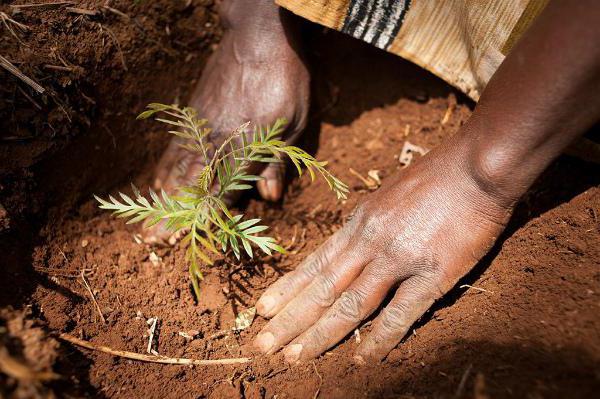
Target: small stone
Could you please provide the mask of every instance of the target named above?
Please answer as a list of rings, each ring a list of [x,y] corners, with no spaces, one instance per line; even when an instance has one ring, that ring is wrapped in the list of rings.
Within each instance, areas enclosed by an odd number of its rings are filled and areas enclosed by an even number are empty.
[[[149,259],[151,263],[155,266],[157,266],[161,263],[161,259],[155,252],[151,252],[149,256]]]
[[[84,248],[88,246],[89,245],[89,241],[87,239],[83,239],[81,242],[81,247]]]

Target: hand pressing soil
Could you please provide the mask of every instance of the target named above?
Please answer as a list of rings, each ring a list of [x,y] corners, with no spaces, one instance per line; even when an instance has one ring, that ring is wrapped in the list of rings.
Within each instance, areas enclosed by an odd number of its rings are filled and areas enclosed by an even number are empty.
[[[226,1],[221,4],[220,13],[225,30],[223,38],[218,48],[210,58],[194,91],[189,105],[197,109],[200,117],[209,120],[213,130],[209,140],[218,147],[232,131],[247,121],[257,125],[272,124],[278,118],[285,118],[289,123],[284,137],[289,144],[296,141],[306,124],[309,101],[309,75],[305,64],[300,54],[296,22],[291,16],[271,2],[259,1],[240,2]],[[180,187],[190,184],[206,164],[204,159],[182,147],[181,139],[173,138],[157,167],[154,189],[162,189],[174,195]],[[272,163],[261,171],[257,170],[264,179],[256,184],[260,195],[268,201],[278,201],[283,193],[284,163]],[[164,243],[177,237],[164,228],[164,223],[150,229],[144,230],[145,240],[150,243]]]
[[[302,263],[296,270],[283,277],[266,291],[256,305],[260,315],[273,318],[257,337],[256,344],[264,353],[273,353],[291,341],[283,352],[287,361],[292,362],[314,358],[336,344],[355,329],[379,307],[390,292],[395,292],[394,297],[373,322],[373,327],[356,351],[356,358],[360,363],[369,359],[380,360],[397,345],[417,319],[439,298],[449,290],[486,254],[504,228],[511,213],[512,205],[505,205],[481,189],[470,173],[470,166],[466,161],[465,146],[454,139],[427,155],[414,165],[389,178],[379,190],[369,196],[359,205],[348,223]]]

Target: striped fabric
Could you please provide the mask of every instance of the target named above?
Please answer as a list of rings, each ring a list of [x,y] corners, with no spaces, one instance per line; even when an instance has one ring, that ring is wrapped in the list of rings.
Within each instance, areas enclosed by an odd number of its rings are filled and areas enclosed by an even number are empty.
[[[503,60],[514,43],[546,5],[547,0],[275,0],[279,5],[309,20],[340,31],[409,60],[432,72],[477,101],[486,84]]]
[[[355,0],[351,0],[341,31],[350,35],[356,38],[361,39],[382,49],[386,50],[390,45],[400,29],[405,14],[410,4],[410,0],[377,0],[371,1]]]

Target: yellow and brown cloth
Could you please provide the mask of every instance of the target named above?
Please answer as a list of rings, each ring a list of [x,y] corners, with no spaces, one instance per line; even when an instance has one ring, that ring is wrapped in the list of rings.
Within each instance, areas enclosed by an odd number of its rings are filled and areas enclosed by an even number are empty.
[[[428,70],[446,81],[477,101],[489,80],[519,37],[546,5],[547,0],[275,0],[279,5],[306,19],[345,33],[409,60]]]

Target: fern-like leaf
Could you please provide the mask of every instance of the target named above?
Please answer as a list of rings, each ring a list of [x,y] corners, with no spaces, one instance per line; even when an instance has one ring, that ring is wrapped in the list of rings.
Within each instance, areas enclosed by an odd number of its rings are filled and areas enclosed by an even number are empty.
[[[203,278],[201,265],[213,265],[211,255],[230,250],[239,260],[244,252],[249,258],[254,256],[253,249],[257,248],[268,256],[275,252],[286,253],[273,237],[260,235],[269,227],[260,224],[260,219],[244,219],[244,215],[233,215],[223,200],[228,192],[251,189],[251,184],[262,178],[248,173],[249,166],[254,162],[266,163],[282,161],[287,156],[301,175],[304,167],[313,181],[317,174],[321,175],[338,198],[346,198],[349,188],[326,169],[327,163],[318,160],[298,147],[286,144],[281,138],[286,126],[286,119],[280,118],[271,126],[255,128],[251,135],[247,134],[249,123],[245,123],[232,132],[217,149],[206,138],[210,132],[206,120],[197,118],[196,111],[189,107],[151,103],[137,118],[146,119],[161,114],[155,119],[171,127],[168,132],[183,140],[180,145],[190,151],[196,152],[206,160],[207,164],[195,179],[195,184],[180,188],[180,195],[170,197],[164,190],[159,193],[149,190],[150,200],[143,196],[136,187],[132,185],[133,197],[119,192],[120,199],[109,196],[108,201],[94,195],[101,208],[112,211],[117,217],[128,218],[127,224],[146,221],[146,228],[165,220],[165,227],[172,231],[187,230],[182,244],[187,246],[186,253],[191,281],[196,297],[200,295],[200,282]]]

